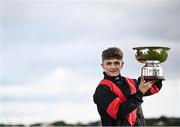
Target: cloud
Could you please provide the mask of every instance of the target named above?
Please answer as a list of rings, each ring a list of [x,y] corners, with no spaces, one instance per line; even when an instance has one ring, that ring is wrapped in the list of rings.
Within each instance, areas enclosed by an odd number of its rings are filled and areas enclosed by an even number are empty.
[[[180,109],[178,108],[180,105],[180,103],[178,99],[180,89],[179,85],[173,85],[176,84],[180,84],[180,80],[178,79],[174,80],[168,80],[163,82],[163,86],[161,90],[160,90],[158,94],[152,96],[146,97],[144,97],[144,103],[142,104],[145,116],[146,117],[151,117],[152,119],[152,115],[154,117],[159,117],[158,113],[159,114],[166,116],[172,117],[174,116],[179,117],[180,111]],[[161,108],[164,107],[165,109],[165,111]],[[161,103],[158,102],[162,101],[161,102]]]
[[[68,122],[74,123],[80,121],[87,122],[93,120],[95,120],[99,117],[93,112],[96,112],[96,108],[92,101],[92,96],[97,83],[96,80],[85,78],[81,75],[75,72],[69,70],[65,70],[61,68],[57,68],[46,75],[41,77],[38,82],[35,82],[27,84],[6,85],[1,88],[2,94],[1,92],[2,98],[1,97],[2,105],[2,110],[1,112],[2,116],[2,120],[6,122],[11,122],[15,123],[19,121],[27,124],[28,123],[42,121],[49,121],[51,122],[55,120],[64,120]],[[49,119],[49,115],[47,118],[48,113],[51,117],[53,119]],[[76,117],[72,116],[76,113]],[[71,120],[70,116],[73,117]]]
[[[139,46],[166,46],[171,48],[166,62],[159,64],[163,67],[165,79],[164,86],[160,94],[148,98],[144,105],[145,113],[148,117],[158,116],[164,114],[161,109],[162,105],[158,102],[166,97],[168,102],[170,102],[167,106],[167,115],[178,116],[173,109],[177,109],[175,104],[179,105],[178,99],[169,99],[175,96],[180,96],[177,92],[179,83],[179,53],[179,1],[127,1],[100,1],[86,2],[78,1],[74,2],[70,1],[37,1],[2,1],[1,25],[2,39],[2,63],[1,63],[2,76],[1,80],[2,84],[1,91],[3,106],[3,121],[17,121],[32,122],[35,120],[58,120],[63,119],[72,122],[81,121],[95,120],[99,119],[95,105],[93,103],[92,98],[95,88],[102,77],[102,70],[100,66],[101,60],[101,51],[107,48],[114,46],[120,47],[123,51],[125,64],[122,71],[122,74],[129,77],[137,78],[140,74],[140,70],[143,64],[137,62],[134,55],[132,48]],[[77,116],[70,119],[68,113]],[[158,103],[158,105],[152,105],[148,102]],[[52,117],[46,117],[50,114]],[[154,111],[157,113],[152,113]]]
[[[3,91],[3,96],[20,97],[27,96],[31,97],[42,96],[48,97],[46,96],[60,96],[58,97],[65,96],[71,96],[71,94],[80,94],[86,96],[83,94],[86,94],[93,90],[92,87],[93,84],[96,84],[96,79],[93,80],[89,78],[80,74],[81,73],[70,71],[72,70],[67,70],[60,68],[56,68],[56,69],[48,73],[41,76],[36,82],[32,82],[24,84],[20,84],[8,85],[8,84],[2,87]],[[67,100],[70,101],[72,100]]]
[[[94,79],[92,82],[92,79],[84,78],[87,77],[79,74],[80,73],[69,71],[71,70],[65,70],[59,67],[47,74],[41,77],[38,82],[35,82],[31,84],[17,85],[7,85],[2,87],[1,91],[2,99],[1,97],[2,105],[2,110],[1,112],[3,121],[8,122],[15,123],[19,121],[23,123],[29,124],[33,122],[51,122],[57,120],[64,120],[71,123],[82,122],[87,122],[99,119],[96,107],[93,103],[92,95],[93,95],[95,88],[98,84],[99,79]],[[179,117],[179,113],[178,106],[179,108],[178,96],[179,86],[175,87],[174,84],[180,84],[179,78],[175,80],[168,80],[163,83],[163,87],[161,91],[157,94],[149,97],[145,97],[143,105],[145,117],[158,117],[162,115],[173,116]],[[160,110],[165,103],[166,105],[166,113]],[[159,103],[159,100],[164,100],[165,97],[166,101],[167,102]]]
[[[47,43],[50,41],[53,43],[62,43],[73,42],[74,40],[78,40],[82,38],[91,39],[122,39],[140,37],[144,37],[148,39],[153,39],[157,40],[166,39],[164,40],[179,42],[179,25],[178,23],[179,17],[177,16],[179,11],[178,1],[172,2],[166,1],[152,2],[154,1],[144,2],[142,1],[126,2],[119,1],[113,2],[65,2],[41,2],[4,2],[2,12],[4,40],[8,40],[19,41],[19,40],[31,42],[37,40]]]
[[[65,122],[72,123],[82,122],[83,123],[87,123],[93,120],[97,120],[99,117],[97,113],[96,114],[93,112],[96,112],[96,106],[90,103],[83,103],[79,104],[75,103],[41,103],[25,102],[27,103],[21,102],[14,102],[16,103],[11,102],[9,103],[3,103],[2,108],[3,106],[2,118],[1,120],[8,123],[15,123],[19,122],[27,124],[31,124],[37,122],[43,122],[47,123],[48,122],[52,122],[61,120],[65,120]]]

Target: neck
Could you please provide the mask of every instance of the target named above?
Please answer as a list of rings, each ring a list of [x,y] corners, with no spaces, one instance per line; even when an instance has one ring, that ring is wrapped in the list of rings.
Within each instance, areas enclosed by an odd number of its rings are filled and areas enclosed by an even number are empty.
[[[109,77],[114,78],[121,76],[120,72],[117,76],[111,76],[109,75],[105,72],[103,72],[104,75]]]

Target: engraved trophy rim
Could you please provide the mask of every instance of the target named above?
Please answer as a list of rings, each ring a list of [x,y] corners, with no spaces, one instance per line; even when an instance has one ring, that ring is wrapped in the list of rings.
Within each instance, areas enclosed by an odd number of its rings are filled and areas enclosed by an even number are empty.
[[[154,60],[160,61],[158,62],[161,63],[165,61],[166,61],[168,54],[169,49],[170,49],[169,47],[155,46],[149,46],[145,47],[145,46],[143,47],[134,47],[133,49],[135,52],[135,56],[138,62],[143,63],[145,63],[145,61]]]
[[[143,48],[141,49],[146,48],[160,48],[169,49],[167,50],[171,49],[169,47],[157,46],[144,46],[142,47],[135,47],[132,49],[138,49]]]

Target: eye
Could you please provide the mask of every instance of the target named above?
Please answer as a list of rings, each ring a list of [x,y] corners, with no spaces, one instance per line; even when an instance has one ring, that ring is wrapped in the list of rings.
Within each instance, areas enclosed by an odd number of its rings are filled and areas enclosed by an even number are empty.
[[[112,65],[112,62],[107,62],[106,65]]]
[[[115,65],[120,65],[120,62],[119,61],[115,61],[114,64]]]

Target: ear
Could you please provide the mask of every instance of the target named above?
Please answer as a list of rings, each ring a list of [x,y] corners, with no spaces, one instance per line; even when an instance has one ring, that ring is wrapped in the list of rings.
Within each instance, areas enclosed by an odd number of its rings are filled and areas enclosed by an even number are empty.
[[[124,62],[122,62],[121,68],[123,68]]]
[[[101,65],[102,69],[104,69],[104,64],[102,62]]]

